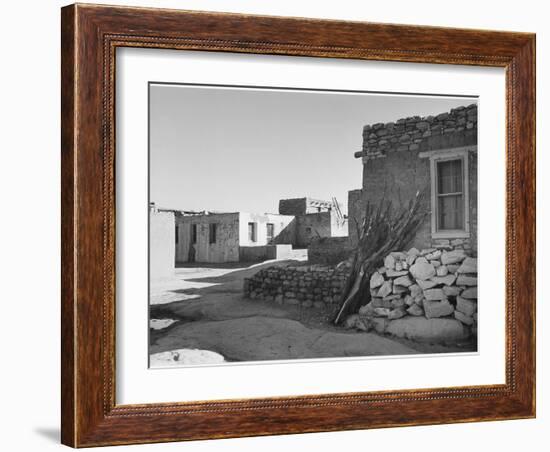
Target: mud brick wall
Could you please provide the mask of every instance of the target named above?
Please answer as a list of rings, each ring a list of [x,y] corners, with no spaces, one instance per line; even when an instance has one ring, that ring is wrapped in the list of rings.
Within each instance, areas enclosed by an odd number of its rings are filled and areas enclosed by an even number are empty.
[[[281,199],[279,202],[279,208],[278,210],[279,214],[288,215],[303,215],[307,213],[307,198],[294,198],[290,199]]]
[[[295,247],[307,247],[318,237],[331,237],[331,221],[332,213],[328,211],[323,212],[318,212],[296,216],[296,236]]]
[[[308,261],[313,264],[323,264],[334,265],[339,263],[348,259],[353,250],[351,243],[348,237],[322,237],[312,241],[308,248]]]
[[[419,190],[429,189],[431,183],[429,159],[419,157],[419,151],[410,152],[392,152],[382,159],[369,160],[363,167],[363,188],[360,193],[361,198],[349,206],[350,224],[362,223],[365,212],[365,206],[367,202],[377,204],[383,200],[391,202],[396,208],[407,203],[415,194]],[[430,247],[432,238],[431,227],[431,218],[429,215],[416,232],[413,242],[406,245],[420,249]],[[423,198],[422,208],[426,211],[431,211],[431,200],[429,194]],[[357,232],[355,227],[350,227],[350,235],[355,244],[357,240]]]
[[[334,307],[339,301],[349,269],[346,265],[333,266],[309,265],[307,266],[275,266],[262,269],[251,277],[244,280],[243,292],[246,298],[275,302],[279,304],[300,305],[307,308],[314,307],[318,308],[327,307]]]
[[[150,245],[149,268],[151,279],[160,279],[174,276],[175,264],[175,218],[173,212],[149,210],[149,235]]]

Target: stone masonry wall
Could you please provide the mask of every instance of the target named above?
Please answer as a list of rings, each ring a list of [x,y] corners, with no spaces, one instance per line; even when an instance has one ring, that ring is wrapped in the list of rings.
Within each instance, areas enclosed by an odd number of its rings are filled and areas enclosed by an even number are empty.
[[[436,149],[443,149],[477,143],[477,104],[472,104],[466,107],[459,107],[437,115],[424,117],[417,116],[400,119],[394,122],[365,125],[363,131],[363,149],[354,155],[366,159],[374,159],[384,157],[389,151],[422,151]]]
[[[430,189],[431,185],[430,159],[421,156],[421,152],[450,150],[458,148],[477,145],[477,106],[473,104],[467,107],[458,107],[447,112],[434,116],[423,117],[415,116],[384,124],[365,125],[363,132],[363,149],[354,155],[358,158],[362,158],[363,166],[362,189],[349,191],[348,208],[350,223],[349,234],[352,244],[357,243],[357,235],[354,225],[357,221],[360,224],[364,215],[364,207],[366,202],[378,203],[382,199],[392,202],[394,206],[405,205],[417,191],[427,190],[423,205],[424,210],[431,211]],[[419,249],[437,246],[455,246],[471,249],[474,255],[477,248],[477,151],[470,151],[468,156],[469,218],[470,237],[454,245],[452,239],[434,240],[432,236],[431,217],[427,217],[417,232],[413,240],[407,247],[415,247]]]
[[[370,277],[371,301],[359,309],[359,318],[382,318],[386,320],[383,330],[391,333],[391,328],[388,322],[408,316],[424,317],[428,319],[443,318],[454,319],[461,323],[454,325],[473,334],[477,334],[477,259],[469,256],[463,248],[449,251],[432,248],[419,251],[413,248],[406,252],[392,252],[385,258],[384,265]]]
[[[346,265],[332,266],[308,265],[306,266],[275,266],[260,270],[250,278],[245,278],[243,290],[246,298],[272,301],[279,304],[300,305],[307,308],[312,307],[334,307],[338,303],[349,269]]]

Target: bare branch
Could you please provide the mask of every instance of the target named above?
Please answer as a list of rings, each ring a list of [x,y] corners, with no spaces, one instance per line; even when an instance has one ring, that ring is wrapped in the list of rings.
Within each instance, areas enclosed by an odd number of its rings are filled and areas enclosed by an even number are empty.
[[[357,311],[362,302],[368,301],[370,294],[368,289],[370,276],[381,263],[384,257],[392,251],[400,250],[411,241],[428,213],[425,207],[425,199],[427,190],[417,192],[414,198],[410,200],[406,208],[402,204],[394,209],[393,203],[382,198],[377,204],[367,201],[365,207],[365,216],[358,232],[358,244],[354,254],[352,268],[340,299],[341,307],[334,320],[335,325],[339,323],[348,315]]]

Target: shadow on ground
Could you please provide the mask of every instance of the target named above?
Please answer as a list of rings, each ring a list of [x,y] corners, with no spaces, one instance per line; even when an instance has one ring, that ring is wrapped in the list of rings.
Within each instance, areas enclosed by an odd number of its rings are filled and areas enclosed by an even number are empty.
[[[240,263],[208,265],[199,264],[179,266],[174,278],[156,285],[151,296],[150,317],[156,319],[173,319],[178,321],[166,328],[158,330],[150,330],[150,354],[180,349],[193,349],[208,350],[221,354],[229,361],[249,361],[374,356],[381,356],[472,351],[472,346],[466,347],[419,343],[394,337],[343,329],[332,324],[333,313],[326,309],[304,308],[298,305],[280,305],[273,302],[243,298],[243,279],[268,266],[303,265],[303,261],[284,260],[244,265]]]
[[[330,312],[292,305],[279,305],[272,302],[244,299],[242,290],[244,278],[251,276],[263,268],[275,265],[304,264],[299,261],[271,261],[244,267],[240,264],[205,266],[200,264],[180,266],[175,272],[179,283],[166,288],[174,297],[182,295],[183,299],[161,304],[150,304],[150,318],[171,318],[179,321],[164,330],[151,332],[150,354],[172,350],[189,348],[213,351],[222,355],[229,361],[253,361],[283,359],[301,359],[385,355],[405,355],[418,352],[413,348],[376,334],[358,333],[335,327],[329,323]]]
[[[263,268],[275,265],[284,266],[297,263],[297,261],[284,260],[251,265],[243,269],[241,262],[240,267],[222,265],[207,268],[222,272],[211,276],[202,265],[193,267],[185,266],[192,271],[183,273],[179,271],[175,276],[181,280],[181,288],[170,288],[166,291],[176,295],[184,295],[183,299],[163,304],[151,304],[150,309],[151,318],[162,318],[158,316],[190,321],[206,319],[221,320],[258,315],[264,315],[272,317],[296,317],[296,313],[272,303],[248,300],[243,297],[243,288],[244,278],[251,276]],[[233,271],[223,271],[233,268]]]

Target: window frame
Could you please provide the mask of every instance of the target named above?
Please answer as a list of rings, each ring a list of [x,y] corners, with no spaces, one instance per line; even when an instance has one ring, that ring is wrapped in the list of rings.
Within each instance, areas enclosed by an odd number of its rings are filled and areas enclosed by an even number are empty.
[[[419,153],[419,158],[429,158],[431,194],[431,231],[432,239],[443,239],[466,238],[470,238],[470,211],[469,207],[470,203],[469,194],[469,152],[477,152],[477,146],[468,146],[468,147],[444,149]],[[438,230],[438,207],[437,164],[444,161],[458,160],[462,160],[463,195],[464,201],[463,205],[464,209],[464,229],[450,229]]]
[[[436,210],[435,215],[437,232],[453,231],[460,231],[465,230],[466,221],[465,214],[466,207],[465,190],[466,181],[465,174],[465,159],[458,157],[460,158],[440,159],[435,162],[435,182],[436,190],[435,194],[436,200]],[[442,209],[442,199],[447,197],[460,198],[461,202],[461,209],[457,209],[457,211],[462,209],[460,221],[456,221],[456,223],[461,223],[458,228],[443,228],[442,225],[442,214],[445,209]],[[460,163],[460,191],[456,191],[451,193],[442,193],[441,190],[442,164],[449,163],[454,164],[452,163]]]
[[[275,224],[270,222],[266,223],[266,241],[268,244],[274,239],[275,235]],[[269,232],[270,226],[272,230],[270,236]]]
[[[257,243],[258,239],[257,232],[257,223],[255,222],[248,222],[248,241],[251,243]]]
[[[209,244],[216,244],[217,242],[217,228],[218,224],[216,223],[209,223]]]
[[[198,224],[196,223],[191,223],[191,244],[193,245],[197,244],[198,240]]]

